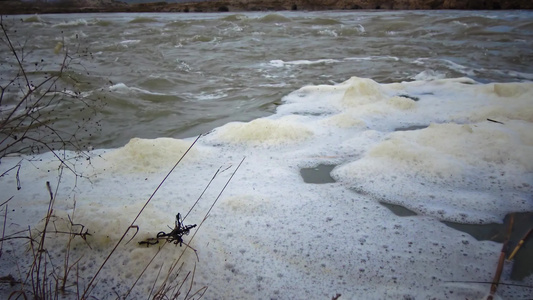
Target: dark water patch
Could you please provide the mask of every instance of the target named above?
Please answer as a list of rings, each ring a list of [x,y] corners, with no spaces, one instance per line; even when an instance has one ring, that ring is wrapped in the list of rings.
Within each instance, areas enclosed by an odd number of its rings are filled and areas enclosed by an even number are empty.
[[[417,215],[417,213],[406,208],[400,205],[392,204],[384,202],[378,202],[382,205],[387,208],[396,215],[402,217],[413,216]]]
[[[420,99],[419,97],[407,95],[408,94],[402,94],[398,96],[401,97],[402,97],[410,99],[414,101],[419,101]]]
[[[172,91],[175,89],[176,83],[175,81],[168,79],[164,78],[160,78],[148,77],[138,83],[140,87],[151,91],[153,90],[160,91]]]
[[[311,19],[306,19],[300,22],[303,24],[312,25],[334,25],[341,24],[343,23],[339,21],[334,19],[324,18],[309,18]]]
[[[492,241],[500,243],[504,242],[506,238],[509,223],[512,215],[514,219],[511,233],[508,244],[507,258],[515,247],[533,226],[533,212],[527,212],[525,213],[515,213],[507,214],[504,219],[502,224],[493,223],[489,224],[465,224],[443,221],[444,224],[456,230],[466,233],[470,235],[479,241]],[[513,264],[511,274],[511,280],[516,280],[520,281],[528,276],[533,275],[533,236],[531,233],[513,258]],[[387,208],[396,215],[401,217],[418,215],[416,213],[400,205],[391,204],[383,202],[379,203]],[[499,252],[493,255],[498,256]]]
[[[334,183],[335,181],[330,175],[331,171],[337,166],[335,165],[331,165],[319,164],[318,166],[311,168],[303,168],[299,171],[305,183],[321,184],[330,183]]]
[[[428,125],[410,125],[412,126],[398,127],[393,130],[395,131],[408,131],[424,129],[428,127]]]
[[[461,224],[443,221],[443,223],[452,228],[469,234],[478,240],[488,240],[503,243],[506,237],[509,223],[512,215],[514,219],[508,245],[508,255],[512,252],[515,247],[526,234],[529,230],[533,228],[533,212],[527,212],[525,213],[512,213],[505,216],[503,224],[487,224],[483,225],[475,224]],[[533,274],[533,236],[530,235],[515,255],[511,276],[511,280],[522,280],[526,277]]]

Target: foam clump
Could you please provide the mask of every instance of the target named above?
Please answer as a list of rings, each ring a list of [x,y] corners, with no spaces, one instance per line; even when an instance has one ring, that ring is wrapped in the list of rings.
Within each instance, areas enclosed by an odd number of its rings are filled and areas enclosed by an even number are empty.
[[[531,145],[522,143],[520,133],[498,125],[487,122],[474,125],[444,124],[431,124],[428,128],[414,132],[398,132],[391,135],[390,139],[379,144],[369,151],[369,156],[374,158],[387,159],[401,163],[416,165],[419,172],[435,174],[439,173],[443,176],[451,176],[451,173],[443,172],[456,160],[462,167],[467,166],[485,168],[492,164],[496,165],[523,168],[527,172],[533,171],[532,150]]]
[[[348,80],[342,84],[348,86],[341,101],[341,104],[346,107],[351,107],[368,104],[376,102],[381,101],[387,98],[386,94],[382,90],[381,86],[373,80],[363,78],[353,77]]]
[[[521,120],[529,122],[533,122],[533,83],[496,83],[483,86],[479,88],[480,92],[485,96],[483,107],[476,107],[469,111],[463,112],[458,116],[467,114],[470,120],[475,121],[480,121],[489,118],[504,122],[508,120]]]
[[[323,125],[329,125],[341,128],[361,128],[368,127],[368,120],[379,118],[387,115],[394,114],[400,111],[415,111],[417,107],[416,101],[406,96],[398,95],[406,88],[400,84],[381,85],[372,79],[353,77],[337,85],[328,85],[306,86],[284,97],[285,105],[278,107],[278,114],[284,115],[293,114],[314,115],[318,116],[323,115],[327,117],[323,121]]]
[[[349,112],[344,112],[346,113],[340,113],[332,116],[324,120],[324,124],[336,126],[340,128],[366,128],[366,122],[355,115]]]
[[[108,169],[116,171],[129,172],[153,172],[166,171],[180,159],[190,146],[191,142],[178,139],[166,138],[149,139],[133,138],[125,146],[102,155],[106,164]],[[191,149],[187,155],[187,160],[195,160],[200,154],[197,146]]]
[[[501,97],[514,97],[512,98],[521,97],[527,97],[531,98],[533,94],[533,83],[493,83],[492,87],[495,94]]]
[[[523,180],[525,188],[529,185],[521,175],[533,172],[533,149],[530,138],[522,126],[503,126],[489,122],[484,122],[473,125],[447,124],[434,124],[423,130],[393,133],[385,140],[372,147],[363,158],[344,165],[333,172],[336,178],[357,188],[362,188],[372,193],[383,201],[400,204],[421,213],[452,221],[469,222],[486,222],[499,220],[499,204],[503,202],[517,210],[527,209],[527,195],[529,189],[516,190],[517,181]]]
[[[393,107],[402,110],[407,110],[412,109],[416,106],[416,102],[414,100],[404,97],[399,96],[395,96],[390,98],[387,103]]]
[[[230,123],[216,130],[214,135],[217,139],[234,144],[265,145],[276,145],[293,143],[305,140],[309,138],[313,135],[313,131],[306,126],[291,120],[293,118],[284,118],[275,120],[264,118],[260,118],[247,123],[237,122]]]

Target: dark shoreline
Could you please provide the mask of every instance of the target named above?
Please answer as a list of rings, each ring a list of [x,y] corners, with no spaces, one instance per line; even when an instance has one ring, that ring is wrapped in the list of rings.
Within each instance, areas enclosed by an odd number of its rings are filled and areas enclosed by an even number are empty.
[[[286,11],[291,10],[314,11],[341,10],[490,10],[533,9],[533,1],[512,0],[492,1],[483,1],[471,0],[463,1],[429,0],[362,0],[356,1],[340,0],[336,1],[328,0],[294,0],[290,1],[270,0],[263,1],[259,0],[230,0],[181,3],[170,3],[162,2],[131,4],[112,0],[59,0],[55,2],[25,2],[17,0],[0,1],[2,9],[1,15],[28,14],[74,13],[100,13],[123,12],[233,12],[260,11]]]

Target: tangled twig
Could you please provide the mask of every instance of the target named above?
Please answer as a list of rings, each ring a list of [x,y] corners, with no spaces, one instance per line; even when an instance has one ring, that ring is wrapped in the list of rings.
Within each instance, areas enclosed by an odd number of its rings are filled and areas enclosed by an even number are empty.
[[[183,242],[183,235],[188,235],[191,229],[197,226],[196,224],[190,225],[184,225],[181,218],[181,214],[179,212],[176,216],[175,226],[171,232],[167,233],[160,231],[156,236],[156,238],[149,238],[144,241],[139,242],[140,245],[146,244],[147,246],[152,245],[158,244],[160,239],[163,239],[170,243],[179,244],[181,248]]]

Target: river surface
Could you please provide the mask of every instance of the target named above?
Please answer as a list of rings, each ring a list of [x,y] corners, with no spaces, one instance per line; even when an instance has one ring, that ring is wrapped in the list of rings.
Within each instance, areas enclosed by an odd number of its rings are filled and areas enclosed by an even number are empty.
[[[26,63],[41,62],[37,68],[42,72],[58,70],[63,56],[54,52],[61,42],[75,59],[70,65],[67,74],[75,83],[73,89],[92,99],[99,100],[97,122],[88,128],[88,135],[78,133],[78,137],[89,142],[85,146],[92,148],[114,148],[124,145],[133,137],[149,138],[164,137],[183,138],[203,133],[231,121],[247,121],[274,113],[283,96],[303,86],[344,82],[352,76],[370,78],[380,83],[385,83],[442,78],[468,77],[482,83],[526,81],[533,80],[533,11],[330,11],[322,12],[220,13],[202,14],[188,13],[142,14],[138,13],[17,16],[4,19],[16,44],[24,47]],[[6,73],[10,68],[9,57],[4,46],[1,71]],[[58,123],[61,129],[72,132],[78,126],[67,120]],[[65,118],[85,119],[73,109]]]

